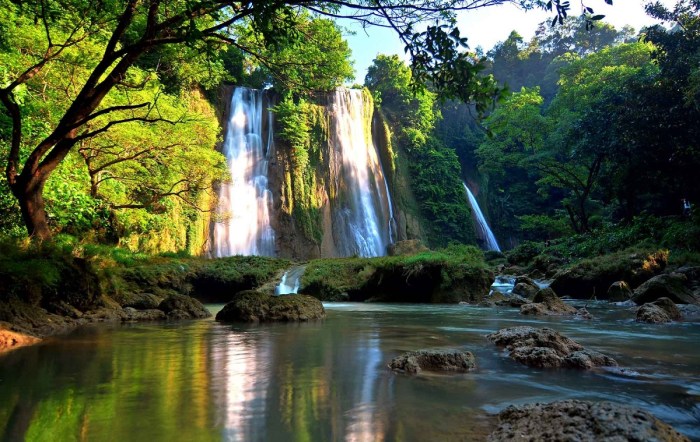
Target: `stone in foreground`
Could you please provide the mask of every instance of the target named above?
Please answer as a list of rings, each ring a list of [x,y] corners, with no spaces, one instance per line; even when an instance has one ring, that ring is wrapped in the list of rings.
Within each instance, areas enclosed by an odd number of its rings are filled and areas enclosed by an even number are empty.
[[[498,415],[499,425],[488,437],[488,442],[505,441],[577,441],[581,442],[608,441],[650,441],[685,442],[690,440],[667,424],[645,411],[609,402],[600,402],[596,403],[576,400],[565,400],[546,404],[532,404],[508,407]]]
[[[528,326],[521,326],[501,330],[487,335],[487,339],[499,346],[507,349],[511,358],[527,366],[539,368],[565,368],[588,369],[600,366],[618,366],[617,362],[612,358],[595,351],[587,349],[578,343],[549,328],[536,329]]]
[[[325,310],[322,304],[318,299],[311,296],[299,294],[291,295],[275,296],[255,291],[244,291],[235,295],[232,301],[225,305],[223,309],[216,315],[216,320],[224,322],[286,322],[315,320],[325,318]]]
[[[392,370],[396,372],[402,372],[416,374],[422,371],[443,372],[467,372],[476,368],[475,359],[472,353],[455,350],[419,350],[405,353],[393,359],[388,366]]]

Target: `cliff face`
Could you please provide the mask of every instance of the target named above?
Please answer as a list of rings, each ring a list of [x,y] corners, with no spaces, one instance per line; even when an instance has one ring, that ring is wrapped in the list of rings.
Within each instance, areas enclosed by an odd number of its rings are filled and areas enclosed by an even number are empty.
[[[318,97],[313,102],[284,100],[268,92],[263,106],[274,108],[272,121],[263,121],[263,138],[272,130],[274,141],[268,153],[269,162],[267,185],[272,197],[270,212],[270,224],[275,233],[276,256],[298,260],[372,254],[362,247],[374,247],[381,256],[389,242],[407,239],[423,239],[423,230],[420,225],[417,204],[411,192],[408,175],[392,148],[390,129],[380,114],[374,111],[374,104],[368,91],[342,91]],[[228,88],[222,95],[220,110],[222,126],[225,134],[233,88]],[[358,153],[368,163],[360,170],[352,169],[349,158]],[[352,127],[345,127],[349,117],[344,114],[355,105]],[[367,177],[359,184],[353,180],[364,173]],[[339,146],[349,140],[361,146]],[[353,105],[342,101],[350,96],[356,101]],[[363,142],[369,147],[365,156]],[[374,239],[377,244],[364,244]],[[360,108],[356,100],[361,100]]]

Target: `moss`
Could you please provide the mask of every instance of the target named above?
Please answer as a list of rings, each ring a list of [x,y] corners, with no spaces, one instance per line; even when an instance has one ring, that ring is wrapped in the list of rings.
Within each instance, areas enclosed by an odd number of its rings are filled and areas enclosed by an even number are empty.
[[[487,294],[493,277],[492,273],[486,269],[481,252],[477,249],[470,246],[455,247],[439,251],[428,251],[409,256],[399,256],[372,258],[323,259],[311,261],[307,266],[301,282],[301,292],[313,295],[323,300],[348,299],[352,301],[427,302],[437,303],[466,301],[478,302]]]

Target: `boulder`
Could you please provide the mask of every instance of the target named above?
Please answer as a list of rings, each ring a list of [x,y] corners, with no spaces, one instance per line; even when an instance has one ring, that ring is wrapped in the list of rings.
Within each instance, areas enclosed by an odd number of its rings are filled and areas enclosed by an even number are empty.
[[[158,309],[162,311],[167,315],[169,319],[189,319],[206,318],[211,316],[211,314],[204,306],[201,302],[196,299],[189,296],[176,294],[172,294],[167,297],[158,305]]]
[[[607,295],[609,302],[624,302],[630,300],[633,294],[631,289],[628,284],[624,281],[616,281],[608,288]]]
[[[676,305],[668,298],[661,298],[651,303],[647,303],[638,308],[636,316],[636,322],[657,323],[665,323],[680,320],[682,316],[680,311]]]
[[[652,441],[687,442],[689,439],[649,413],[643,410],[609,402],[590,402],[575,400],[565,400],[546,404],[531,404],[519,406],[509,406],[498,414],[498,427],[488,437],[488,442],[503,441],[577,441],[581,442],[608,441]]]
[[[511,293],[521,296],[525,298],[532,299],[534,296],[540,289],[539,287],[533,280],[526,276],[519,276],[515,278],[514,287]]]
[[[688,282],[687,275],[680,273],[672,273],[655,276],[636,288],[631,299],[638,305],[652,302],[660,298],[664,297],[668,298],[675,303],[684,304],[700,304],[700,300],[694,294],[687,286]]]
[[[123,310],[124,313],[122,319],[124,321],[143,321],[162,320],[166,320],[166,314],[161,310],[156,309],[152,309],[138,310],[132,307],[125,307]],[[175,311],[185,313],[180,310],[175,310]]]
[[[311,296],[300,294],[275,296],[251,290],[237,293],[233,298],[216,316],[216,321],[229,322],[244,322],[305,321],[325,318],[325,310],[322,304],[318,299]]]
[[[159,305],[164,300],[162,298],[150,293],[137,293],[139,294],[134,294],[129,297],[128,301],[122,304],[123,307],[129,307],[133,308],[137,310],[141,310],[158,309]]]
[[[582,261],[577,263],[569,268],[561,270],[555,274],[550,287],[560,295],[578,299],[606,299],[608,289],[614,282],[624,280],[633,288],[655,275],[661,273],[667,264],[668,252],[661,250],[649,253],[638,253],[620,252]]]
[[[472,353],[456,350],[419,350],[405,353],[393,359],[388,366],[392,370],[396,372],[402,372],[416,374],[422,371],[445,372],[467,372],[476,368],[475,359]]]
[[[530,304],[531,302],[530,300],[514,294],[503,300],[494,303],[499,306],[520,307],[526,304]]]
[[[509,355],[515,360],[527,366],[539,368],[567,368],[588,369],[600,366],[617,366],[617,362],[613,359],[596,351],[586,349],[581,345],[549,328],[536,329],[528,326],[520,326],[500,330],[486,336],[489,340],[498,346],[503,347],[510,351]]]
[[[521,314],[528,315],[556,316],[567,315],[575,315],[579,312],[577,309],[564,303],[551,288],[545,288],[538,291],[536,295],[533,298],[533,302],[529,304],[525,304],[521,306]]]
[[[419,240],[415,239],[408,240],[398,241],[394,243],[389,245],[387,249],[387,254],[390,256],[397,256],[412,255],[430,250]]]

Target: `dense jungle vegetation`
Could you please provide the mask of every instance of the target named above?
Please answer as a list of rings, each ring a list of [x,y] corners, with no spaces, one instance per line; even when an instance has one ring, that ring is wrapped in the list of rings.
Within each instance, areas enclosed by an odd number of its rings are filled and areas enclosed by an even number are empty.
[[[45,238],[61,233],[144,252],[202,252],[215,198],[214,183],[226,178],[225,161],[215,148],[220,136],[221,85],[273,86],[281,100],[275,110],[282,121],[280,136],[294,147],[291,195],[309,210],[294,213],[307,218],[308,236],[319,236],[308,189],[323,127],[314,99],[352,79],[351,53],[338,25],[326,17],[338,13],[335,2],[324,2],[317,11],[310,2],[232,2],[239,15],[228,17],[218,2],[203,2],[196,12],[188,2],[178,2],[172,9],[159,11],[160,2],[128,2],[131,10],[116,1],[95,12],[89,2],[0,0],[0,154],[6,174],[0,179],[0,236]],[[526,241],[552,241],[570,254],[597,254],[647,241],[690,252],[699,250],[698,200],[700,81],[700,6],[696,1],[682,0],[672,9],[650,3],[648,13],[669,26],[619,30],[587,16],[542,25],[529,42],[514,31],[487,53],[464,51],[464,36],[445,27],[401,34],[413,62],[407,65],[396,55],[379,55],[363,80],[387,126],[390,139],[392,191],[423,220],[429,245],[475,241],[462,184],[465,179],[476,191],[497,235],[509,248]],[[418,16],[416,10],[395,9],[389,17],[405,31]],[[450,6],[445,2],[432,12],[438,15]]]

